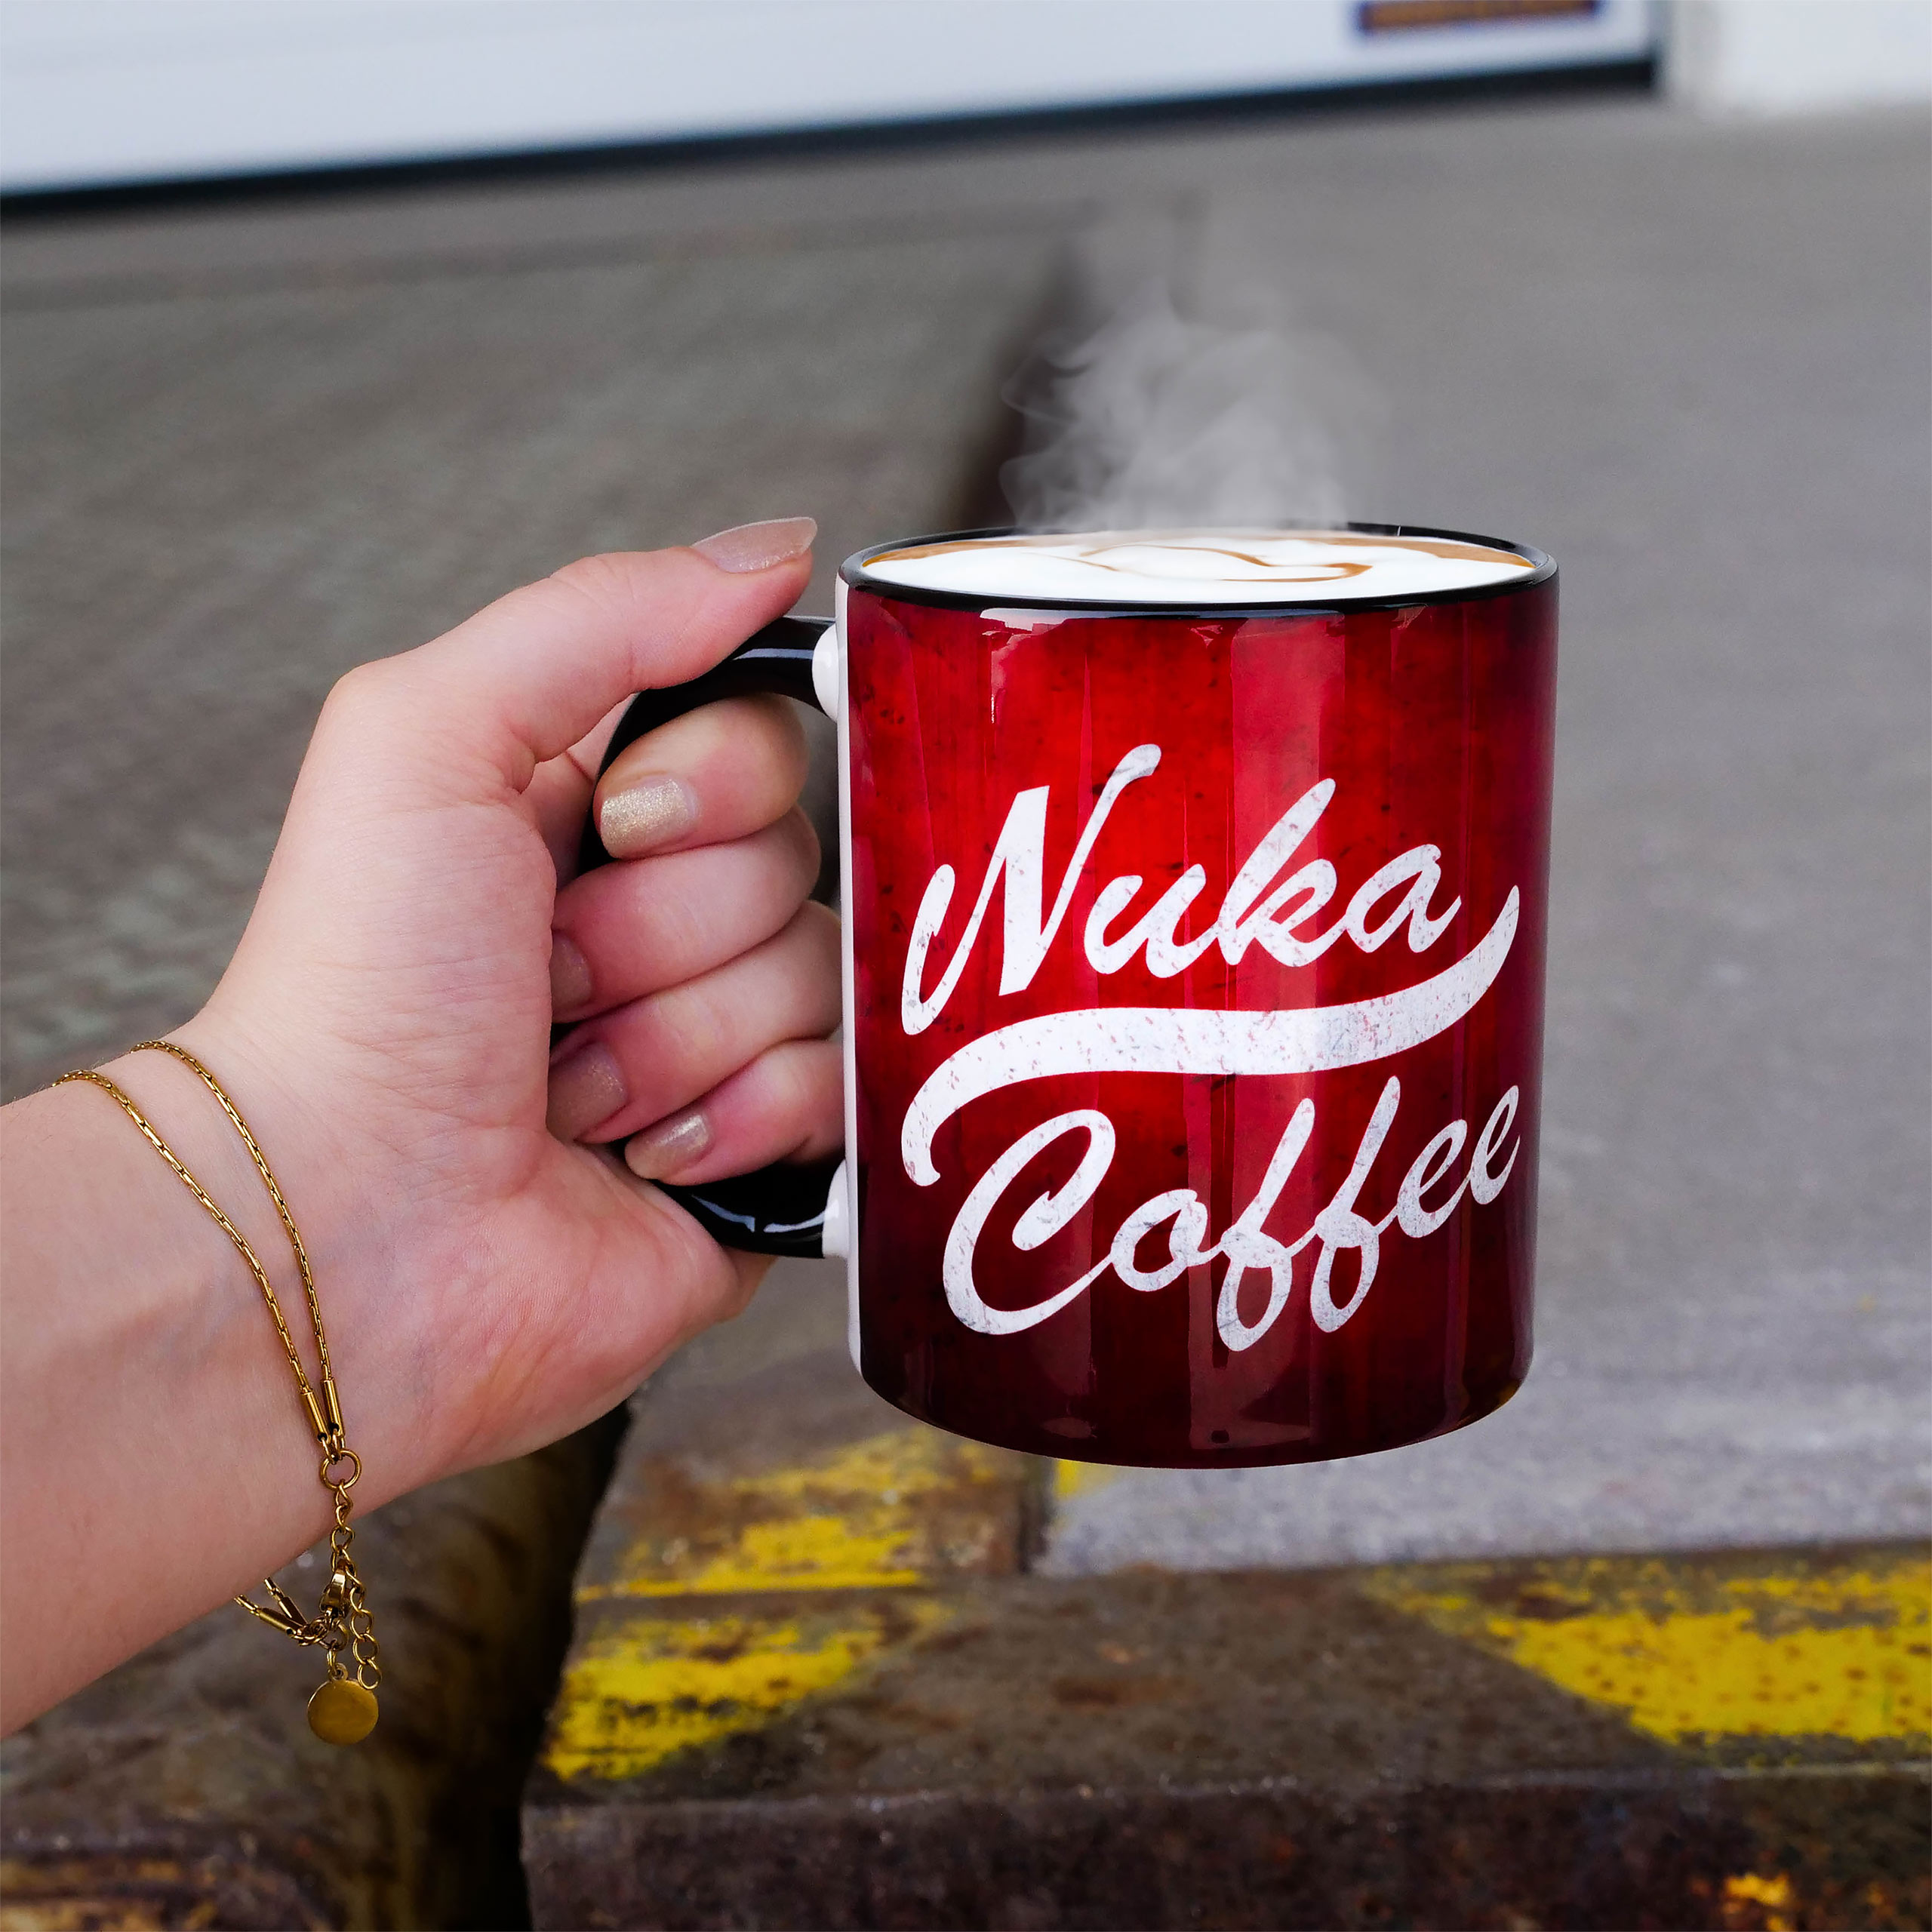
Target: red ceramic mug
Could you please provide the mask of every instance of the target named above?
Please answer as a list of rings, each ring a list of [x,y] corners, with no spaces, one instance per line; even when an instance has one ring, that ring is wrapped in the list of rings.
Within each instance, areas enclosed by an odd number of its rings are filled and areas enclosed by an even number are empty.
[[[1409,527],[1355,525],[1328,532],[964,534],[863,550],[842,566],[838,620],[781,620],[695,684],[640,698],[612,746],[713,697],[774,688],[820,703],[841,727],[848,1160],[832,1171],[785,1168],[672,1194],[723,1241],[743,1248],[845,1256],[855,1362],[873,1389],[911,1414],[968,1436],[1062,1458],[1209,1468],[1327,1459],[1403,1445],[1478,1420],[1518,1388],[1529,1362],[1555,677],[1555,567],[1524,546]]]

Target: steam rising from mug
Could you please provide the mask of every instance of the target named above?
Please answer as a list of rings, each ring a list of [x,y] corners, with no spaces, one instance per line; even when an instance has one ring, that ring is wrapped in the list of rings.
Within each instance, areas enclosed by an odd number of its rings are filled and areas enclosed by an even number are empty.
[[[1020,527],[1038,531],[1212,525],[1333,525],[1346,515],[1335,440],[1314,398],[1332,401],[1333,372],[1323,371],[1312,347],[1275,328],[1225,328],[1182,318],[1164,285],[1147,283],[1090,334],[1046,343],[1007,395],[1027,421],[1023,452],[1001,466],[1000,482]]]

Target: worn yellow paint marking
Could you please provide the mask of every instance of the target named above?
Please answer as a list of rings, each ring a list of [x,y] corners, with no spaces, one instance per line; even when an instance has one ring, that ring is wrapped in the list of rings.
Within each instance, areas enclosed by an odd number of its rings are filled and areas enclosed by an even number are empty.
[[[622,1780],[640,1776],[679,1751],[762,1727],[802,1700],[841,1681],[871,1657],[933,1628],[949,1614],[944,1605],[916,1598],[896,1604],[890,1620],[875,1607],[852,1607],[823,1617],[755,1614],[684,1619],[637,1616],[589,1640],[574,1659],[558,1692],[544,1760],[558,1777]]]
[[[578,1601],[609,1605],[574,1651],[552,1712],[544,1761],[560,1778],[635,1779],[678,1753],[764,1727],[805,1700],[838,1685],[880,1653],[912,1641],[952,1613],[915,1588],[943,1574],[1011,1565],[1017,1518],[1013,1498],[1019,1458],[918,1426],[898,1427],[779,1468],[731,1474],[669,1458],[644,1470],[640,1534],[605,1577],[580,1582]],[[730,1614],[706,1614],[703,1599],[735,1595]],[[686,1614],[626,1601],[673,1598]]]
[[[1571,1691],[1626,1709],[1637,1727],[1672,1742],[1698,1734],[1785,1736],[1823,1734],[1859,1740],[1915,1734],[1932,1727],[1922,1676],[1900,1652],[1894,1632],[1869,1629],[1815,1630],[1767,1640],[1748,1629],[1749,1612],[1741,1608],[1727,1617],[1686,1616],[1657,1626],[1635,1617],[1593,1618],[1560,1626],[1508,1631],[1512,1657]]]
[[[1792,1932],[1796,1921],[1790,1915],[1796,1903],[1789,1875],[1780,1872],[1767,1877],[1757,1873],[1743,1873],[1726,1878],[1722,1891],[1727,1923],[1733,1922],[1737,1908],[1755,1909],[1761,1915],[1765,1932]]]
[[[182,1915],[177,1894],[201,1889],[201,1875],[183,1861],[171,1859],[100,1857],[50,1863],[6,1860],[0,1866],[0,1932],[157,1932],[163,1927],[203,1927],[212,1925],[218,1915],[218,1901],[205,1897]]]
[[[1574,1694],[1622,1709],[1636,1727],[1669,1743],[1706,1736],[1777,1737],[1830,1736],[1857,1741],[1915,1737],[1932,1730],[1932,1572],[1923,1558],[1903,1554],[1860,1568],[1722,1576],[1712,1564],[1675,1565],[1666,1559],[1597,1559],[1540,1567],[1508,1603],[1483,1589],[1481,1573],[1379,1571],[1367,1586],[1380,1598],[1454,1633],[1475,1638]]]
[[[171,1918],[162,1901],[118,1899],[104,1895],[0,1904],[0,1932],[158,1932],[172,1924],[199,1928],[213,1924],[218,1908],[211,1900],[183,1918]]]
[[[829,1590],[912,1586],[930,1580],[935,1571],[982,1567],[1004,1524],[1011,1458],[928,1428],[894,1429],[793,1465],[703,1484],[695,1533],[673,1537],[646,1534],[626,1552],[611,1581],[580,1584],[580,1600],[798,1589]]]
[[[1068,1501],[1109,1487],[1124,1472],[1116,1466],[1062,1460],[1054,1462],[1052,1491],[1056,1503]]]
[[[870,1531],[868,1521],[890,1512],[891,1505],[841,1515],[817,1514],[747,1526],[727,1553],[706,1563],[686,1582],[674,1579],[642,1579],[629,1593],[647,1595],[669,1594],[675,1589],[714,1594],[788,1586],[829,1589],[868,1586],[909,1586],[922,1581],[922,1571],[904,1561],[908,1536],[897,1524]]]

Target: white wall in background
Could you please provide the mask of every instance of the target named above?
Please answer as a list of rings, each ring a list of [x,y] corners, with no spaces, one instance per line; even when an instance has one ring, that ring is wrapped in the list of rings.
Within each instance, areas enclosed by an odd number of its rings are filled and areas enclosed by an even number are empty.
[[[470,155],[1481,72],[1642,57],[1657,28],[1647,0],[1605,0],[1583,16],[1366,33],[1350,0],[7,0],[0,8],[0,189],[13,191]]]
[[[1671,94],[1701,109],[1747,112],[1804,111],[1932,100],[1932,0],[1676,0],[1670,22],[1667,71]]]

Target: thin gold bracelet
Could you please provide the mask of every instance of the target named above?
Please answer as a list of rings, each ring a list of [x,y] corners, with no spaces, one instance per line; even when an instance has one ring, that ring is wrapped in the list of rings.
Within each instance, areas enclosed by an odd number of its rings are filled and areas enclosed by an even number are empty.
[[[351,1745],[365,1737],[377,1723],[381,1669],[373,1622],[352,1552],[352,1492],[362,1472],[359,1457],[345,1442],[343,1420],[311,1265],[291,1210],[257,1141],[222,1085],[196,1056],[171,1041],[150,1039],[131,1050],[167,1053],[191,1069],[213,1095],[244,1143],[276,1209],[294,1254],[313,1329],[318,1355],[319,1392],[305,1369],[269,1275],[251,1245],[125,1092],[106,1075],[88,1069],[68,1072],[52,1084],[88,1082],[107,1092],[230,1240],[254,1278],[275,1326],[321,1453],[319,1480],[332,1497],[334,1521],[330,1536],[331,1575],[315,1617],[310,1620],[272,1579],[264,1579],[272,1605],[263,1607],[242,1595],[232,1599],[240,1607],[301,1645],[320,1647],[325,1652],[327,1677],[308,1702],[308,1722],[316,1736],[331,1744]]]

